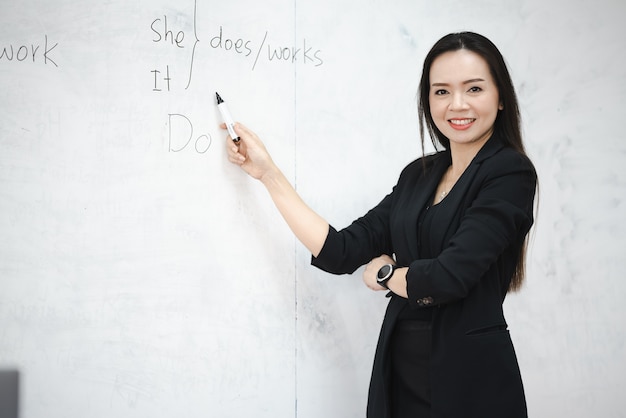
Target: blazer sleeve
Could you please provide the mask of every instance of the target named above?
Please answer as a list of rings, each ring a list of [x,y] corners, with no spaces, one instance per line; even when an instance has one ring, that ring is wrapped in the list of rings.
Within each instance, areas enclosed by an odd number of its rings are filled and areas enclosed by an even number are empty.
[[[392,205],[393,191],[375,207],[362,217],[356,220],[349,226],[339,231],[330,225],[326,240],[321,251],[317,257],[312,257],[311,264],[327,272],[335,274],[351,274],[358,268],[374,258],[383,254],[391,254],[391,241],[389,231],[389,215]]]
[[[434,259],[419,259],[412,262],[407,273],[407,290],[409,302],[414,308],[447,303],[466,297],[470,291],[481,279],[504,252],[511,247],[523,245],[523,241],[533,222],[533,205],[536,183],[536,174],[531,162],[524,156],[511,152],[482,162],[481,172],[486,173],[476,178],[478,189],[476,196],[461,218],[459,226],[448,241],[440,255]]]

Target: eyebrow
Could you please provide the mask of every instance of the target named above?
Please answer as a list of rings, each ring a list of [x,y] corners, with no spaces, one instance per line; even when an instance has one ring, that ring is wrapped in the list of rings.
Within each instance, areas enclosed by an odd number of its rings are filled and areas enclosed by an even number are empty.
[[[475,79],[470,79],[463,82],[464,85],[473,83],[478,82],[484,82],[485,80],[481,78],[473,78]],[[446,83],[432,83],[432,86],[447,86],[450,84]]]

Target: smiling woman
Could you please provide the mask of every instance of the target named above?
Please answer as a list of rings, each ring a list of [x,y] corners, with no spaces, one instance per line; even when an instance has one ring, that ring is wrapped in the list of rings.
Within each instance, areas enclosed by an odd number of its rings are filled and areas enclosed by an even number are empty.
[[[499,98],[499,93],[487,63],[480,55],[469,50],[462,49],[444,53],[434,60],[430,70],[430,92],[429,97],[431,116],[436,127],[448,139],[449,147],[452,157],[452,163],[440,182],[435,196],[435,204],[439,203],[449,192],[478,152],[493,133],[493,128],[498,112],[502,107]]]
[[[403,170],[395,187],[377,206],[342,230],[335,229],[305,204],[273,161],[259,137],[241,124],[234,126],[240,141],[238,146],[226,138],[229,160],[263,183],[289,226],[298,238],[313,253],[312,264],[332,274],[351,273],[364,264],[363,279],[367,287],[376,291],[392,291],[379,338],[370,383],[367,413],[368,418],[464,417],[471,418],[523,418],[527,416],[524,391],[515,353],[501,306],[506,293],[519,287],[524,275],[525,240],[533,221],[533,205],[536,183],[536,173],[522,146],[517,103],[511,81],[499,51],[489,40],[475,33],[458,33],[443,37],[431,50],[425,60],[420,88],[420,130],[422,137],[426,126],[434,144],[446,149],[412,162]]]

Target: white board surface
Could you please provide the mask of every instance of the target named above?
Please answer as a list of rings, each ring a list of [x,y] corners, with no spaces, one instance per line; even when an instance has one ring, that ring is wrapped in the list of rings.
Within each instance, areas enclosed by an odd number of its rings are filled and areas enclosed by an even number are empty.
[[[20,370],[21,418],[68,417],[364,417],[371,363],[386,300],[363,287],[359,274],[336,278],[309,267],[309,255],[284,225],[263,188],[227,162],[214,93],[219,90],[234,117],[254,129],[306,201],[338,228],[366,212],[391,190],[401,169],[420,154],[415,101],[422,61],[431,44],[448,32],[471,29],[490,37],[505,55],[519,93],[528,150],[540,175],[540,202],[526,288],[508,299],[505,306],[522,369],[531,417],[623,417],[626,361],[623,251],[626,233],[623,221],[626,148],[621,121],[626,95],[622,20],[626,7],[618,1],[585,2],[495,1],[458,2],[289,0],[253,1],[51,1],[3,2],[0,8],[0,368]]]

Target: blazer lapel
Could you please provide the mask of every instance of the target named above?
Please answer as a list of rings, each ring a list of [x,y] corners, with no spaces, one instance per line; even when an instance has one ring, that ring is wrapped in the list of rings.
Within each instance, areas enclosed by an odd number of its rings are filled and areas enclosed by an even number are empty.
[[[451,162],[450,152],[447,150],[442,152],[439,157],[434,162],[432,167],[428,169],[426,173],[420,177],[413,190],[413,197],[412,199],[414,210],[413,216],[407,218],[407,234],[418,234],[418,224],[421,211],[432,204],[432,199],[440,181],[443,175],[448,168]],[[415,259],[420,258],[418,246],[418,240],[410,237],[407,241],[411,256]]]
[[[451,155],[449,150],[444,150],[434,156],[425,171],[421,164],[417,164],[415,169],[420,171],[416,176],[416,181],[409,199],[403,199],[403,206],[411,211],[411,216],[407,216],[404,222],[405,234],[404,242],[408,251],[408,260],[397,261],[409,263],[413,260],[420,258],[417,239],[419,218],[422,210],[431,205],[434,194],[443,175],[451,163]],[[499,138],[495,136],[488,140],[471,162],[465,172],[443,202],[445,207],[442,212],[457,211],[465,191],[470,185],[482,162],[497,152],[503,145]]]
[[[470,165],[477,164],[481,163],[481,162],[490,157],[500,150],[504,145],[497,135],[495,133],[483,146],[475,157]]]
[[[439,204],[441,205],[436,215],[436,219],[441,221],[434,223],[445,233],[431,234],[431,248],[443,248],[451,233],[450,228],[456,230],[460,216],[466,209],[465,195],[473,183],[476,175],[479,171],[482,162],[494,155],[499,150],[503,147],[502,142],[496,137],[492,137],[482,147],[444,200]],[[442,172],[437,179],[440,179],[443,174]]]

